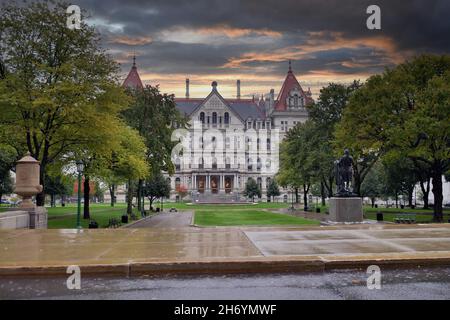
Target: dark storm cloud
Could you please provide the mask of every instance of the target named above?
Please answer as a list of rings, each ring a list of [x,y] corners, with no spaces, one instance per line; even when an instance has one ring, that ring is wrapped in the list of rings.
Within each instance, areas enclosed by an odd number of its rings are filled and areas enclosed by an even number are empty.
[[[295,71],[302,75],[310,75],[322,72],[338,75],[359,75],[376,73],[415,54],[424,52],[437,53],[450,53],[450,0],[423,0],[401,1],[375,0],[276,0],[239,1],[235,0],[173,1],[163,0],[141,1],[136,0],[122,1],[117,0],[97,1],[78,0],[77,4],[89,13],[91,23],[95,24],[102,35],[104,45],[123,66],[124,73],[128,71],[131,53],[136,52],[140,69],[142,73],[196,75],[219,74],[253,74],[256,82],[267,76],[280,76],[286,72],[286,60],[292,59]],[[373,3],[381,7],[382,14],[382,30],[373,31],[366,29],[366,8]]]
[[[391,64],[398,61],[399,56],[415,53],[426,52],[443,53],[450,52],[450,2],[445,0],[423,1],[336,1],[289,0],[229,1],[133,1],[79,1],[80,6],[89,11],[94,21],[103,21],[107,26],[100,25],[99,29],[109,38],[120,35],[132,38],[141,37],[151,37],[153,43],[134,47],[109,42],[107,46],[124,52],[137,51],[144,66],[158,72],[187,73],[206,73],[225,65],[231,58],[238,58],[248,53],[264,53],[291,46],[300,46],[307,43],[309,32],[326,32],[320,36],[324,42],[327,36],[333,42],[338,32],[344,40],[361,39],[362,44],[365,38],[378,37],[390,38],[397,51],[397,59],[384,59],[378,55],[372,56],[370,50],[351,48],[339,50],[332,48],[323,53],[319,52],[314,54],[314,59],[304,58],[303,62],[293,57],[298,68],[306,74],[310,70],[327,69],[338,73],[365,72],[375,72],[383,69],[383,64]],[[283,36],[276,37],[269,43],[238,43],[228,42],[210,44],[206,41],[199,43],[185,43],[158,38],[162,31],[180,28],[193,30],[213,27],[222,25],[237,29],[268,30],[278,32]],[[367,15],[365,11],[369,4],[378,4],[382,11],[382,31],[370,31],[365,26]],[[254,61],[243,62],[242,66],[270,64],[272,71],[285,70],[285,65],[275,59],[259,60],[256,56]],[[364,63],[356,62],[352,68],[349,63],[346,68],[342,63],[356,59],[365,61]],[[392,49],[386,55],[393,54]],[[119,31],[113,27],[120,27]]]

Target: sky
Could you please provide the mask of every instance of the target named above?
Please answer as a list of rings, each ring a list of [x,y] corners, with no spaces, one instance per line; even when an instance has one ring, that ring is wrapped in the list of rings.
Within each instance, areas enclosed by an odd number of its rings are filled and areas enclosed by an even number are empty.
[[[185,79],[190,78],[191,97],[205,97],[211,90],[210,84],[214,80],[218,82],[218,90],[226,97],[236,97],[236,80],[240,79],[243,98],[267,94],[272,87],[278,93],[288,70],[288,61],[292,59],[292,68],[303,88],[311,87],[314,98],[318,95],[321,88],[331,82],[349,83],[354,79],[364,79],[421,53],[450,53],[450,0],[417,0],[401,1],[369,0],[269,0],[241,1],[233,0],[185,1],[155,0],[149,1],[127,0],[90,1],[80,0],[73,2],[88,12],[87,22],[95,26],[102,36],[104,46],[121,65],[124,78],[131,67],[133,53],[136,54],[138,70],[144,83],[154,85],[159,84],[162,91],[183,98],[185,91]],[[381,10],[381,30],[369,30],[366,26],[367,15],[366,10],[370,4],[377,4]]]

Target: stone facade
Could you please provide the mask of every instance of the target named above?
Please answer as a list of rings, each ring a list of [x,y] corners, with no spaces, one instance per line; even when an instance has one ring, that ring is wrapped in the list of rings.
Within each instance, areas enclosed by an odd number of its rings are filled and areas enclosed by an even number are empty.
[[[279,160],[278,147],[286,132],[298,123],[306,121],[308,117],[306,106],[313,102],[310,90],[304,91],[297,80],[289,63],[289,70],[276,100],[273,89],[259,99],[241,99],[241,82],[237,79],[236,98],[224,98],[220,93],[217,82],[213,81],[211,93],[205,98],[191,98],[189,92],[190,81],[186,78],[186,97],[175,99],[177,107],[181,113],[189,118],[189,129],[182,133],[183,139],[183,151],[175,150],[171,156],[177,170],[173,176],[165,175],[171,185],[171,199],[176,201],[180,187],[186,190],[189,198],[194,201],[206,199],[215,199],[227,201],[240,201],[248,178],[253,178],[259,185],[262,191],[262,200],[266,199],[267,186],[278,171],[277,165]],[[135,62],[124,86],[140,88],[141,82],[136,78],[137,72]],[[282,189],[281,199],[286,199],[287,193]],[[130,83],[130,78],[136,80]]]

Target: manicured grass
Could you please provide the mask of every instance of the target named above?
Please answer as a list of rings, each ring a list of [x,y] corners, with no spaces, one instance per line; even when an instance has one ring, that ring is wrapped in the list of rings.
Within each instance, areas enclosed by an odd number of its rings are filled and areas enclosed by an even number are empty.
[[[305,219],[303,218],[259,210],[243,209],[225,210],[220,209],[212,210],[196,210],[195,215],[195,224],[203,226],[223,226],[264,225],[270,225],[274,226],[279,225],[318,225],[319,221]]]
[[[76,226],[77,214],[77,207],[74,205],[70,205],[65,207],[47,208],[49,217],[48,224],[48,229],[54,229],[75,228]],[[104,228],[108,225],[109,219],[114,218],[118,219],[120,221],[121,217],[126,211],[126,206],[123,204],[117,204],[114,208],[107,204],[94,204],[90,206],[90,213],[91,219],[95,220],[99,224],[99,228]],[[83,212],[81,212],[81,224],[83,228],[88,228],[89,220],[82,219]],[[136,210],[135,215],[140,216]]]
[[[238,204],[199,204],[179,203],[169,202],[164,204],[164,210],[169,209],[172,207],[176,208],[180,210],[209,210],[213,209],[226,210],[256,209],[274,209],[287,208],[289,205],[285,203],[269,203],[265,202],[250,204],[252,203]],[[158,204],[154,203],[153,206],[155,207],[159,207],[159,202]]]

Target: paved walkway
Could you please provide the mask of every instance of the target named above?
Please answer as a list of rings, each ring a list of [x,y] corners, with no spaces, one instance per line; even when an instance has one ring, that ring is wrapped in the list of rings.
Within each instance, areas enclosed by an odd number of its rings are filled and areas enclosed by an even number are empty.
[[[189,212],[173,213],[162,213],[142,220],[127,227],[128,228],[172,228],[189,227],[191,224],[193,212]]]
[[[432,225],[379,225],[332,226],[322,227],[255,227],[237,228],[145,228],[82,230],[17,230],[0,232],[0,274],[13,274],[19,271],[25,272],[31,268],[36,273],[47,272],[51,266],[59,273],[65,272],[65,267],[69,265],[91,266],[93,272],[104,270],[125,274],[145,272],[167,272],[188,270],[195,271],[219,272],[292,270],[297,270],[333,267],[363,265],[375,263],[444,262],[450,266],[450,224]]]

